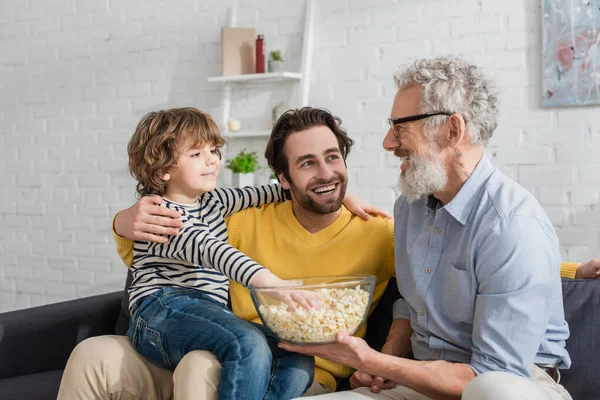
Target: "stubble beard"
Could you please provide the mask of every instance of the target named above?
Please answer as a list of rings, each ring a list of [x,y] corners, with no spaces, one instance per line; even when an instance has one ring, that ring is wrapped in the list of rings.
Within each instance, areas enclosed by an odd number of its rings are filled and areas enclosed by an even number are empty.
[[[290,189],[297,203],[305,209],[316,214],[320,214],[323,215],[332,213],[338,211],[341,207],[346,193],[347,181],[348,179],[338,173],[332,181],[338,181],[339,189],[339,196],[333,200],[323,203],[317,201],[310,195],[306,193],[310,190],[306,189],[303,192],[290,181]],[[319,182],[316,184],[326,184],[330,182]]]

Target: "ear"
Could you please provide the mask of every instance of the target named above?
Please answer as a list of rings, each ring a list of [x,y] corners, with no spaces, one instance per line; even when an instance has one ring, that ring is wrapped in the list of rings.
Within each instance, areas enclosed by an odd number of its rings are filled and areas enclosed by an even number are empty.
[[[288,181],[286,179],[283,173],[278,173],[277,176],[278,178],[280,183],[285,190],[290,190],[290,185]]]
[[[158,177],[162,180],[166,182],[170,180],[170,174],[167,172],[162,174]]]
[[[462,143],[466,136],[466,126],[464,118],[459,114],[455,113],[449,117],[448,122],[448,130],[446,136],[447,145],[452,148],[455,148]]]

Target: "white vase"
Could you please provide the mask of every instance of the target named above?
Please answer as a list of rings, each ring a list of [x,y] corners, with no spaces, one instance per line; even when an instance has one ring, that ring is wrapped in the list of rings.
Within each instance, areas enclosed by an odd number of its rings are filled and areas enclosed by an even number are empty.
[[[275,60],[269,60],[268,63],[268,72],[283,72],[285,67],[283,61]]]
[[[254,186],[254,173],[244,173],[246,174],[238,173],[233,173],[232,176],[232,186],[237,187]]]

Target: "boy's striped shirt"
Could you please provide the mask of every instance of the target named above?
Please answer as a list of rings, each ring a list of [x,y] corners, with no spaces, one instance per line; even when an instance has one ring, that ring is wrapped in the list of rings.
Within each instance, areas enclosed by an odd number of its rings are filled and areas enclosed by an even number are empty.
[[[177,236],[171,236],[166,244],[143,241],[134,241],[134,255],[132,269],[133,281],[129,291],[129,309],[135,303],[163,287],[176,287],[191,288],[202,291],[217,301],[226,304],[228,300],[229,278],[245,286],[259,270],[264,268],[227,243],[228,236],[224,219],[228,215],[249,207],[254,207],[277,201],[285,201],[285,194],[283,188],[277,184],[253,187],[235,188],[220,188],[201,195],[195,204],[182,205],[164,198],[163,206],[179,211],[182,215],[181,219],[184,225]]]

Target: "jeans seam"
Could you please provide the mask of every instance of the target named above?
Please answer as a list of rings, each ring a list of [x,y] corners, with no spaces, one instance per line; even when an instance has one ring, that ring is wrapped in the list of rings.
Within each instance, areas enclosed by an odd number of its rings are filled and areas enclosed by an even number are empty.
[[[168,355],[164,349],[164,347],[162,343],[162,338],[159,332],[147,327],[146,333],[153,335],[157,340],[159,344],[159,349],[162,354],[165,361],[167,365],[172,365],[172,364]]]
[[[133,334],[132,340],[132,344],[134,348],[137,348],[138,339],[140,326],[140,320],[139,318],[135,318],[135,328]]]
[[[265,400],[272,389],[272,385],[274,380],[277,373],[278,360],[279,359],[274,356],[273,357],[271,368],[271,372],[269,382],[267,388],[263,397],[263,400]]]
[[[163,357],[163,361],[164,361],[166,365],[172,365],[170,358],[166,352],[163,345],[161,336],[159,332],[153,329],[148,327],[148,323],[142,318],[138,317],[136,321],[136,331],[134,334],[135,343],[133,345],[137,348],[136,344],[139,337],[139,333],[138,329],[144,329],[145,334],[151,335],[157,339],[158,344],[158,348]]]

